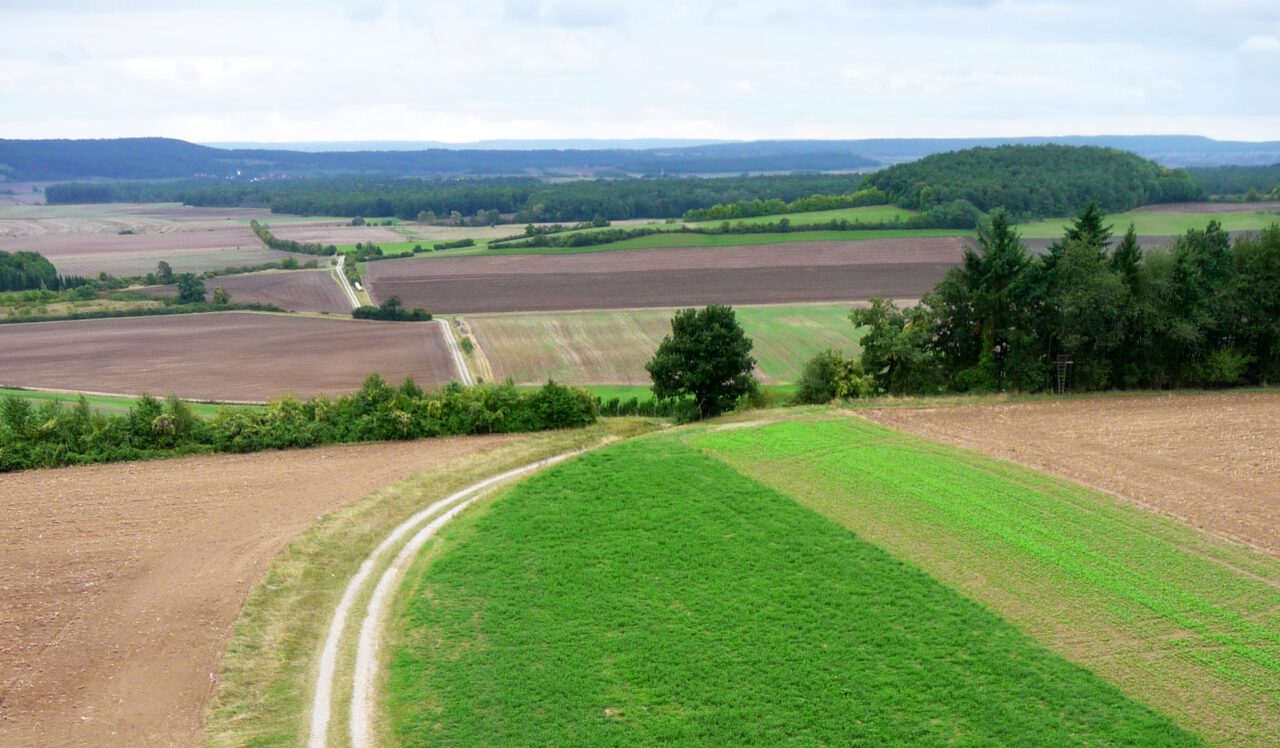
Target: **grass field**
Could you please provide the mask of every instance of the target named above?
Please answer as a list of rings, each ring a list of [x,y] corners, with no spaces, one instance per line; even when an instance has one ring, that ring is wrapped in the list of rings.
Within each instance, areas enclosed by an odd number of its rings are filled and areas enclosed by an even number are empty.
[[[1242,204],[1240,212],[1208,214],[1202,213],[1171,213],[1152,211],[1135,211],[1108,215],[1105,220],[1113,226],[1113,232],[1117,237],[1122,236],[1131,223],[1140,236],[1174,236],[1182,234],[1191,229],[1203,230],[1210,220],[1218,220],[1227,231],[1249,231],[1260,230],[1280,222],[1280,213],[1260,211]],[[1024,238],[1057,238],[1063,236],[1064,228],[1071,222],[1070,218],[1058,218],[1017,225],[1016,229]]]
[[[56,392],[6,388],[0,387],[0,398],[11,396],[30,401],[37,406],[50,402],[55,402],[67,407],[73,407],[77,404],[79,395],[74,393]],[[84,395],[93,411],[112,414],[119,414],[128,412],[136,402],[136,398],[101,395]],[[221,406],[217,404],[190,402],[192,409],[198,414],[204,417],[212,417]],[[257,406],[237,406],[241,407],[259,407]]]
[[[777,215],[772,215],[730,220],[731,224],[743,223],[750,225],[775,223],[786,217],[794,227],[843,219],[851,222],[876,223],[903,221],[917,214],[916,211],[910,211],[891,205],[877,205],[860,207]],[[706,221],[688,224],[693,226],[708,227],[718,226],[724,221]]]
[[[984,608],[821,516],[668,435],[620,444],[578,459],[523,482],[469,524],[446,531],[445,550],[406,580],[404,612],[394,627],[387,704],[394,732],[404,745],[1109,745],[1196,745],[1196,739],[1079,666],[1056,656]]]
[[[550,377],[564,383],[598,385],[646,385],[650,381],[644,367],[665,335],[669,334],[673,309],[518,314],[469,315],[465,317],[499,381],[509,377],[520,384],[538,384]],[[771,384],[794,382],[807,359],[829,347],[856,354],[861,333],[848,319],[849,304],[819,304],[787,306],[736,306],[739,321],[755,345],[753,351],[762,380]]]
[[[1280,561],[1208,536],[1169,519],[1136,509],[1102,494],[1010,464],[918,439],[848,416],[830,416],[706,434],[693,442],[748,475],[785,493],[991,609],[1054,650],[1094,671],[1130,695],[1165,712],[1213,744],[1242,746],[1280,745],[1280,598]]]

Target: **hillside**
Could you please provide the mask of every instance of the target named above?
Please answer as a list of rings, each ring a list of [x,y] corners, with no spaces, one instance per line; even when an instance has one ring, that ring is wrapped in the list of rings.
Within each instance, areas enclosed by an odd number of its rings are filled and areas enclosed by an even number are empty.
[[[1089,146],[1075,147],[1048,144],[1031,146],[1019,145],[990,148],[982,147],[931,156],[913,162],[894,166],[871,175],[868,182],[888,195],[891,201],[903,208],[923,210],[957,201],[966,201],[984,212],[1001,207],[1018,216],[1058,216],[1076,213],[1092,200],[1111,213],[1153,203],[1198,200],[1204,195],[1184,171],[1170,170],[1131,153]]]
[[[714,146],[649,149],[614,149],[464,150],[441,148],[414,150],[304,152],[288,150],[239,150],[214,148],[162,137],[106,140],[0,140],[0,175],[10,181],[68,180],[86,178],[143,179],[208,176],[220,177],[307,176],[362,173],[400,176],[521,174],[548,171],[571,173],[632,174],[683,174],[862,169],[879,165],[835,143],[797,149],[780,143],[735,144],[728,151]]]

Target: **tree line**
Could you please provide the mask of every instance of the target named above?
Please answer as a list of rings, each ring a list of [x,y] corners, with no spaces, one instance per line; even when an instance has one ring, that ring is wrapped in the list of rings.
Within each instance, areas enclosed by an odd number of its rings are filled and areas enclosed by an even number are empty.
[[[323,245],[319,243],[306,243],[275,237],[270,231],[268,227],[255,220],[250,221],[250,226],[253,231],[266,247],[275,250],[294,253],[325,256],[331,256],[337,253],[336,245]]]
[[[1049,145],[1019,145],[990,148],[977,148],[938,154],[869,174],[868,183],[884,192],[892,203],[907,209],[924,210],[963,199],[984,213],[1001,208],[1018,219],[1072,215],[1093,201],[1107,211],[1125,211],[1147,204],[1200,200],[1205,195],[1185,171],[1168,169],[1131,153],[1108,148]]]
[[[849,194],[837,195],[816,194],[801,198],[789,203],[777,198],[744,200],[728,204],[717,204],[707,208],[687,211],[684,215],[684,221],[695,222],[733,220],[770,215],[810,212],[888,204],[888,197],[877,188],[871,187],[857,190]]]
[[[52,402],[36,407],[28,400],[12,395],[0,399],[0,472],[67,465],[110,462],[206,452],[244,452],[316,446],[325,444],[409,439],[453,435],[524,432],[584,426],[596,420],[595,400],[584,390],[550,383],[535,391],[522,391],[509,384],[465,387],[452,382],[436,393],[423,390],[410,379],[397,388],[372,374],[358,392],[331,399],[319,397],[303,401],[290,397],[274,400],[263,409],[223,406],[210,420],[199,417],[188,404],[172,396],[163,401],[144,395],[124,416],[94,412],[83,397],[71,408]]]
[[[1233,166],[1201,167],[1187,169],[1193,179],[1207,194],[1219,196],[1246,196],[1253,195],[1257,199],[1280,199],[1280,163],[1263,166]]]
[[[89,282],[81,276],[64,276],[58,274],[54,265],[46,258],[36,252],[23,251],[15,252],[0,251],[0,292],[32,290],[45,290],[56,291],[84,286]]]
[[[1280,376],[1280,226],[1233,239],[1213,220],[1202,230],[1190,230],[1169,247],[1144,251],[1132,227],[1116,242],[1100,208],[1090,204],[1042,256],[1032,257],[1004,213],[998,211],[979,229],[977,249],[966,250],[961,267],[954,269],[917,306],[901,309],[883,298],[851,313],[853,323],[867,327],[860,364],[881,391],[900,394],[951,391],[1041,391],[1053,386],[1062,360],[1071,390],[1206,387],[1272,383]]]

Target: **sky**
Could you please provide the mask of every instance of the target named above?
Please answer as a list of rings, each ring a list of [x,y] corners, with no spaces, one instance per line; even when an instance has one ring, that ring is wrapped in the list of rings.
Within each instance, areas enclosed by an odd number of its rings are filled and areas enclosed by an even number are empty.
[[[0,138],[176,137],[197,142],[262,142],[588,138],[685,138],[712,139],[926,137],[1176,133],[1244,140],[1280,140],[1280,0],[1016,1],[965,0],[622,2],[575,0],[479,0],[422,2],[307,0],[20,0],[0,0]]]

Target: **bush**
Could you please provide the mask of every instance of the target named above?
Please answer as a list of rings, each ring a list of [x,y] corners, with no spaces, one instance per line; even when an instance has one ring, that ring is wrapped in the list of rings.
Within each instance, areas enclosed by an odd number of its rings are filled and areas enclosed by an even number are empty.
[[[874,377],[863,373],[861,362],[857,359],[847,357],[832,348],[818,354],[807,362],[798,381],[794,399],[796,403],[819,404],[842,398],[855,398],[871,396],[877,391]]]

